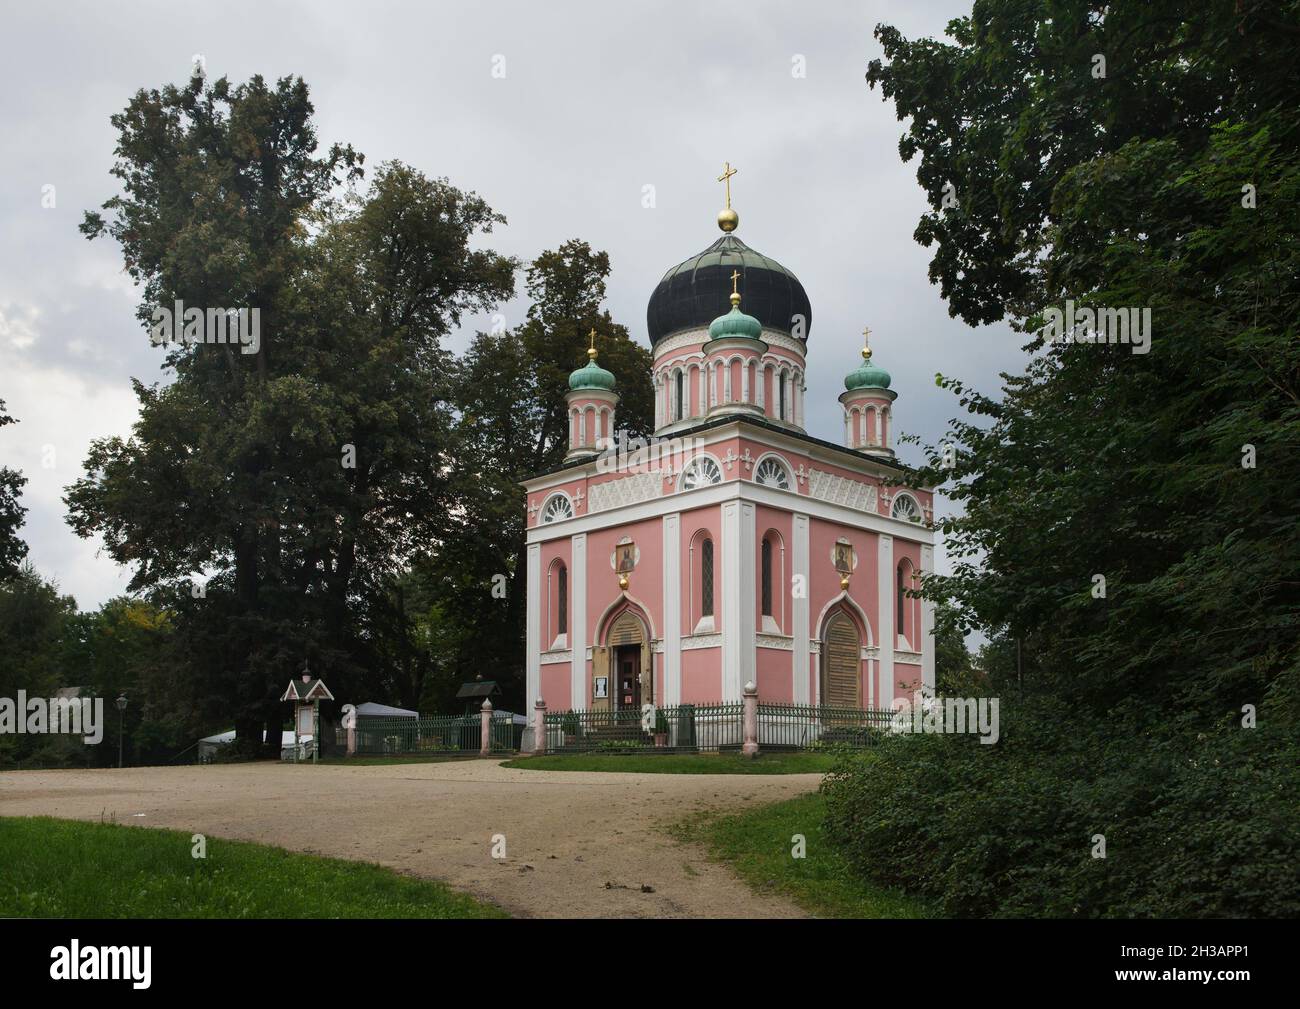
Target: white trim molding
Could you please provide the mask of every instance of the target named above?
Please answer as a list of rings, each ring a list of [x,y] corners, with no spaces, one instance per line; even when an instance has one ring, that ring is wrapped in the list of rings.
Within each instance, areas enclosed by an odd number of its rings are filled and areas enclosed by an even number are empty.
[[[541,695],[540,689],[541,591],[541,550],[539,544],[529,544],[526,554],[526,646],[527,650],[526,669],[527,699],[529,704]]]
[[[879,641],[889,644],[895,640],[893,535],[883,534],[878,537],[878,569]],[[894,700],[894,649],[886,647],[881,649],[879,665],[881,683],[876,707],[891,710]]]
[[[792,697],[795,704],[807,704],[811,702],[809,681],[810,659],[810,614],[809,587],[810,575],[810,523],[808,514],[796,513],[792,517],[792,590],[794,577],[802,579],[802,592],[792,599],[792,617],[791,632],[793,637],[792,682]]]
[[[587,537],[585,533],[576,533],[571,540],[572,573],[570,580],[571,611],[569,615],[572,654],[571,665],[571,708],[585,708],[587,704],[588,682],[586,655],[588,642],[587,615]]]
[[[680,514],[672,513],[663,517],[662,539],[663,545],[663,570],[664,676],[663,705],[670,706],[680,705],[681,689],[681,654],[682,646],[681,623],[681,531]]]

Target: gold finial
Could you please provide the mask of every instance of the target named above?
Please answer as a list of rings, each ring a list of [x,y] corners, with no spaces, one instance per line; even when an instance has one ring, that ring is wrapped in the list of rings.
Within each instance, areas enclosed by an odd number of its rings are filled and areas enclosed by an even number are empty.
[[[591,361],[595,361],[598,353],[595,347],[596,332],[593,326],[589,333],[589,339],[590,343],[587,355]]]
[[[716,180],[725,184],[726,206],[718,215],[718,225],[723,232],[730,233],[737,228],[739,220],[738,215],[731,207],[730,180],[738,171],[731,167],[729,161],[724,163],[724,172]]]
[[[733,307],[739,307],[741,300],[741,296],[738,291],[738,281],[741,275],[738,270],[733,270],[731,277],[733,284],[733,290],[730,296],[730,300]]]
[[[869,341],[870,331],[869,327],[864,327],[863,333],[864,339],[864,346],[861,352],[862,356],[865,361],[869,361],[872,355],[872,352],[869,346]]]

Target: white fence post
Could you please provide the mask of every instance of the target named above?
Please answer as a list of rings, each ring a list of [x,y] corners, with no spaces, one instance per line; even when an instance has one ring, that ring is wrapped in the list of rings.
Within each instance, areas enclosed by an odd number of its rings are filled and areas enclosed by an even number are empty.
[[[743,736],[742,755],[751,758],[755,757],[759,754],[758,737],[758,718],[757,713],[758,693],[756,685],[752,681],[745,684],[743,694]]]
[[[546,753],[546,702],[540,697],[535,700],[534,713],[534,753],[540,755]]]
[[[480,757],[488,757],[490,752],[490,737],[493,708],[490,699],[485,699],[481,708],[481,736]]]

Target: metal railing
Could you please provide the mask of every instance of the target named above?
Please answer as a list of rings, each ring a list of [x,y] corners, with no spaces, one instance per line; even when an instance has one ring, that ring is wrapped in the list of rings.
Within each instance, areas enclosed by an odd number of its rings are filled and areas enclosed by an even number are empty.
[[[690,704],[643,710],[573,710],[546,713],[545,753],[629,753],[740,752],[744,741],[744,703]],[[886,710],[842,708],[822,706],[763,703],[757,704],[757,742],[761,750],[805,750],[836,746],[867,748],[888,733],[892,713]]]
[[[356,753],[367,755],[416,755],[426,753],[462,753],[476,756],[481,750],[482,731],[481,716],[474,714],[462,716],[432,716],[385,718],[358,717],[356,728]],[[489,748],[492,753],[512,752],[518,749],[518,732],[510,712],[494,712],[490,725]],[[339,729],[339,740],[346,747],[346,730]]]
[[[893,712],[879,709],[864,709],[760,702],[757,706],[758,743],[761,750],[817,749],[832,746],[864,748],[872,745],[888,733]]]
[[[743,739],[743,706],[739,703],[727,704],[686,704],[640,711],[633,709],[547,712],[545,753],[578,752],[714,752],[740,749]]]

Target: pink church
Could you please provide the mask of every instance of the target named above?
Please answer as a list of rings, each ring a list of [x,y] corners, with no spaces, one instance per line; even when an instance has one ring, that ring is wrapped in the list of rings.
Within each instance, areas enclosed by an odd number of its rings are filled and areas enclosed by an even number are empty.
[[[729,207],[718,216],[723,238],[666,272],[649,300],[647,319],[652,348],[657,430],[649,445],[616,436],[617,377],[598,365],[594,344],[587,364],[569,377],[569,450],[561,468],[527,480],[527,697],[544,699],[548,710],[620,710],[738,700],[751,681],[762,701],[880,709],[934,681],[933,604],[905,594],[933,564],[932,492],[898,485],[905,475],[893,452],[895,392],[868,347],[844,383],[842,443],[824,440],[805,431],[805,365],[812,312],[804,287],[791,272],[732,235],[739,218]]]

